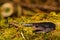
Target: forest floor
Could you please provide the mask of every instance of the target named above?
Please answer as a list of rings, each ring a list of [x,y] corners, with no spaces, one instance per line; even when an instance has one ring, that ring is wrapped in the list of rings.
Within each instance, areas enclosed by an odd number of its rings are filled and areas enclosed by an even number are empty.
[[[8,19],[5,19],[1,18],[0,23],[0,40],[60,40],[60,13],[50,12],[51,13],[46,14],[48,13],[37,13],[32,16],[27,16],[26,15],[24,16],[19,17],[21,18],[17,17],[11,17],[13,18],[9,17],[8,18]],[[26,23],[33,23],[36,22],[34,23],[39,22],[52,22],[56,24],[56,30],[50,32],[45,34],[43,33],[38,33],[40,34],[33,33],[33,30],[35,30],[31,27],[26,27],[21,24]],[[17,22],[17,25],[20,25],[16,27],[12,25],[8,25],[9,23],[10,22]],[[8,23],[4,23],[7,21],[8,20]]]

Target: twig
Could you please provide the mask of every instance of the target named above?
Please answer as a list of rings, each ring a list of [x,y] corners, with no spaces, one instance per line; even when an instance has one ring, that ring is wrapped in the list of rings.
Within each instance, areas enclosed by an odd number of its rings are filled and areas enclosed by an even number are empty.
[[[9,25],[13,25],[14,26],[19,27],[19,26],[17,22],[9,22]]]
[[[26,37],[25,39],[24,35],[22,31],[21,34],[24,40],[26,40]]]

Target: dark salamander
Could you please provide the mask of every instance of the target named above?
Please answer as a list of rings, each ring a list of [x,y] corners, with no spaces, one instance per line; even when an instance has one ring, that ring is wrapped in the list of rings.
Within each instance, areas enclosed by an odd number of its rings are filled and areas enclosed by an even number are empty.
[[[22,25],[26,27],[33,27],[34,29],[33,33],[34,32],[39,33],[47,33],[52,31],[55,30],[56,24],[55,24],[51,22],[41,22],[39,23],[23,23]],[[9,25],[13,25],[17,27],[19,26],[18,23],[14,22],[10,22],[12,23],[9,23]]]
[[[41,32],[45,33],[55,30],[56,25],[54,23],[50,22],[42,22],[38,23],[28,23],[23,25],[29,27],[27,26],[31,26],[35,29],[34,32],[41,33]]]

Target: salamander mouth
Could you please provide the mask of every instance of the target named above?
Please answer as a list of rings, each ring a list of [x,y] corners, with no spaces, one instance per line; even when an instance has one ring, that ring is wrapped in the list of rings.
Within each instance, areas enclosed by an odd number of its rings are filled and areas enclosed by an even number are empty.
[[[44,30],[34,30],[36,31],[32,31],[35,32],[39,32]]]
[[[47,33],[45,31],[41,30],[37,30],[33,31],[33,33]]]

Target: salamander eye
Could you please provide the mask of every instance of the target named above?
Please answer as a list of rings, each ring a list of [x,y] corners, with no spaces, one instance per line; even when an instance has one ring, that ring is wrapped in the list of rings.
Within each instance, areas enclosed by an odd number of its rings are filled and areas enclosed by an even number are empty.
[[[40,26],[35,26],[37,28]]]

